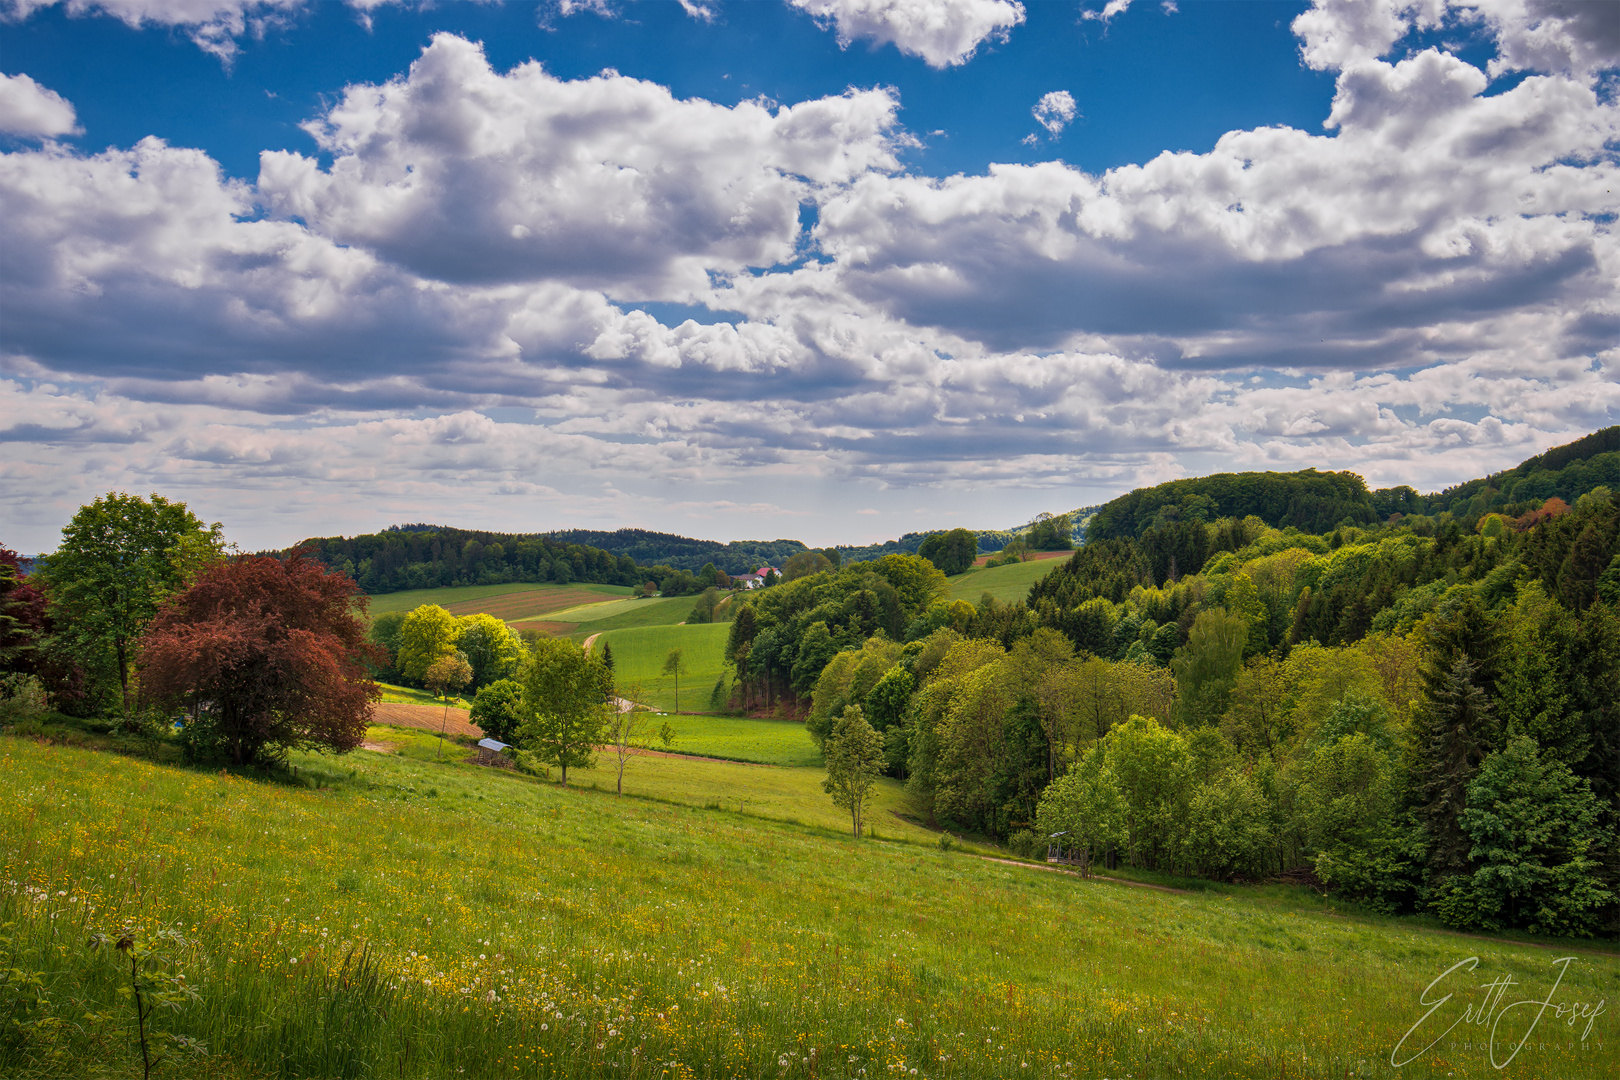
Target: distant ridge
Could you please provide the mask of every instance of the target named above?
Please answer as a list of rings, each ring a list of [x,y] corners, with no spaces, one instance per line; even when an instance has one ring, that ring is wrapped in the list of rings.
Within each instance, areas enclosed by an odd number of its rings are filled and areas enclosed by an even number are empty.
[[[622,528],[612,531],[577,529],[551,531],[541,535],[561,543],[586,545],[607,551],[617,556],[627,555],[641,565],[666,565],[674,569],[697,571],[710,562],[729,575],[747,574],[763,565],[778,565],[793,555],[809,549],[798,540],[716,542],[637,528]]]

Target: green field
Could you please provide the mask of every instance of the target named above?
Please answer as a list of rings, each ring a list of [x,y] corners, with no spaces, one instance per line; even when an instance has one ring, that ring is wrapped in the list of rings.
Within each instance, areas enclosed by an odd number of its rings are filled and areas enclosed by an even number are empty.
[[[731,626],[723,624],[648,626],[604,631],[592,648],[610,644],[615,664],[615,677],[620,693],[660,711],[672,711],[675,707],[676,679],[661,673],[663,662],[672,649],[681,648],[688,673],[679,679],[681,711],[707,711],[713,686],[725,673],[724,648]]]
[[[668,720],[676,735],[672,748],[674,752],[793,767],[823,768],[824,763],[820,753],[808,735],[804,724],[800,721],[716,715],[684,715]],[[653,749],[662,749],[662,744],[654,740]],[[654,732],[663,719],[652,722]]]
[[[651,626],[673,626],[683,621],[693,608],[693,598],[688,597],[644,599],[613,614],[577,624],[571,636],[580,641],[594,634],[621,629]]]
[[[147,942],[162,928],[185,938],[149,973],[196,996],[151,1018],[151,1036],[198,1039],[207,1053],[171,1053],[158,1075],[179,1080],[356,1077],[774,1077],[1163,1077],[1612,1078],[1615,1010],[1570,1021],[1568,1006],[1620,999],[1620,960],[1612,943],[1558,943],[1555,949],[1452,934],[1336,908],[1304,889],[1219,887],[1187,895],[1095,882],[908,843],[850,839],[833,826],[780,824],[741,814],[538,783],[505,771],[364,752],[335,760],[295,754],[300,787],[159,764],[140,757],[0,738],[0,785],[12,795],[0,827],[0,967],[6,970],[0,1074],[9,1078],[141,1076],[125,955],[85,945],[95,932]],[[1506,1069],[1491,1067],[1488,1025],[1465,1024],[1400,1069],[1390,1053],[1442,991],[1454,994],[1421,1034],[1425,1043],[1484,997],[1478,985],[1504,976],[1515,981],[1503,1004],[1547,998],[1555,1005]],[[1518,1007],[1495,1035],[1499,1059],[1524,1033],[1535,1008]],[[788,770],[738,769],[745,798]],[[632,763],[626,787],[653,780],[651,760]],[[1470,956],[1477,964],[1426,987]],[[1572,957],[1554,991],[1557,958]]]
[[[950,585],[949,600],[959,599],[975,603],[987,591],[1000,602],[1007,603],[1025,599],[1031,586],[1054,569],[1064,564],[1061,559],[1042,559],[996,567],[973,567],[962,574],[949,579]]]
[[[506,584],[412,590],[377,595],[369,598],[369,614],[373,616],[389,612],[408,612],[421,605],[438,604],[458,616],[482,613],[489,613],[508,622],[546,617],[554,612],[597,602],[629,597],[633,590],[623,586],[587,584],[510,583]]]

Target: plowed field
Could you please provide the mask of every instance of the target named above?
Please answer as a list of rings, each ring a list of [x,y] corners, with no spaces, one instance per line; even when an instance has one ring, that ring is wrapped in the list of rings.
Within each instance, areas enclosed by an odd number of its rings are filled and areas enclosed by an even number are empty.
[[[467,735],[476,738],[483,738],[483,731],[469,721],[467,709],[449,708],[447,721],[445,709],[441,706],[395,703],[383,703],[376,705],[372,723],[377,724],[419,729],[435,732],[441,731],[441,722],[447,734]]]
[[[486,613],[506,621],[520,620],[579,606],[610,601],[617,599],[581,589],[555,588],[528,592],[517,592],[481,599],[460,600],[445,606],[455,616]]]

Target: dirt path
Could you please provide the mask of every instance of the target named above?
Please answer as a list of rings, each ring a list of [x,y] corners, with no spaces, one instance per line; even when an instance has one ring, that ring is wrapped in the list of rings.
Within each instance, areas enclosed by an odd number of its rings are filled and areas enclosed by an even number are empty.
[[[589,652],[597,638],[601,636],[600,632],[587,636],[582,645],[582,651]]]
[[[480,739],[484,737],[482,729],[471,723],[467,709],[450,707],[446,722],[444,706],[400,703],[383,703],[376,705],[372,722],[376,724],[418,729],[438,733],[441,729],[441,723],[446,734],[465,735]]]
[[[1082,876],[1075,871],[1055,866],[1037,864],[976,854],[974,857],[990,862],[1019,867],[1026,869],[1063,874],[1078,877]],[[1118,878],[1094,873],[1090,880],[1175,894],[1190,894],[1187,890]]]
[[[660,751],[637,747],[633,756],[645,756],[685,760],[710,762],[768,769],[778,768],[778,766],[765,763],[752,762],[665,751]],[[612,753],[612,745],[598,748],[605,752]]]

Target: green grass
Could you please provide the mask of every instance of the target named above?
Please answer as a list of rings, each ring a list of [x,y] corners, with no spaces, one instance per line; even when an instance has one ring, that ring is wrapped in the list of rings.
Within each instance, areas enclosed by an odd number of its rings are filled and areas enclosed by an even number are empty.
[[[1403,1069],[1391,1068],[1390,1051],[1427,1008],[1418,1001],[1435,977],[1471,955],[1480,965],[1443,983],[1442,1028],[1484,997],[1477,985],[1506,974],[1518,984],[1505,1000],[1534,1000],[1552,987],[1555,957],[1574,956],[1553,997],[1556,1004],[1620,1000],[1620,959],[1612,942],[1545,948],[1433,932],[1409,921],[1358,915],[1296,889],[1231,887],[1184,895],[1087,881],[903,843],[854,841],[830,826],[781,824],[737,814],[539,783],[502,771],[361,752],[335,760],[295,754],[302,786],[156,764],[138,757],[0,738],[0,786],[11,795],[0,825],[0,967],[9,970],[0,1074],[10,1078],[140,1076],[123,955],[85,947],[93,930],[145,939],[166,926],[187,939],[159,972],[183,975],[198,999],[152,1020],[155,1032],[201,1039],[209,1054],[172,1056],[159,1075],[180,1080],[354,1077],[787,1077],[1037,1077],[1612,1078],[1615,1010],[1597,1016],[1590,1035],[1550,1013],[1509,1068],[1494,1070],[1481,1047],[1490,1029],[1466,1024]],[[766,801],[779,770],[737,768],[739,792]],[[1524,1007],[1503,1023],[1498,1049],[1524,1032]],[[626,774],[629,790],[656,782],[651,759]]]
[[[380,701],[384,703],[426,704],[443,707],[446,703],[445,699],[437,697],[425,690],[378,682],[382,692]],[[471,697],[452,696],[449,703],[452,707],[465,708],[470,707]]]
[[[801,721],[719,715],[684,715],[666,720],[676,733],[671,748],[672,752],[791,767],[822,769],[825,763]],[[648,729],[653,732],[667,719],[661,716],[652,719]],[[652,749],[663,750],[663,744],[653,739]]]
[[[974,567],[950,580],[949,600],[961,599],[975,604],[984,592],[988,592],[1000,602],[1007,603],[1025,599],[1031,586],[1047,574],[1063,564],[1062,559],[1043,559],[1024,563],[1018,563],[997,567]]]
[[[657,612],[658,625],[679,623],[691,609],[692,598],[649,598],[633,597],[604,603],[578,606],[549,614],[548,618],[561,622],[581,623],[581,630],[587,633],[598,632],[594,623],[612,621],[617,625],[619,620],[652,612]],[[656,625],[631,619],[626,625]]]
[[[671,626],[681,623],[691,611],[695,599],[691,597],[645,599],[605,616],[579,623],[571,636],[581,641],[594,634],[623,629],[652,626]]]
[[[645,626],[604,631],[592,649],[610,644],[615,664],[615,678],[621,693],[660,711],[672,711],[675,707],[676,679],[662,674],[662,666],[671,649],[681,648],[688,673],[679,679],[679,703],[683,711],[708,710],[711,693],[716,682],[725,672],[724,650],[730,626],[720,624]],[[639,695],[632,692],[639,685]]]
[[[488,611],[508,621],[544,617],[553,611],[582,604],[581,594],[597,595],[606,600],[631,596],[632,590],[622,586],[578,583],[566,585],[550,583],[508,583],[504,584],[412,590],[369,596],[369,615],[374,616],[389,612],[408,612],[421,605],[436,604],[459,616]]]

